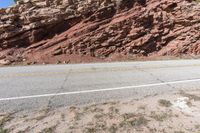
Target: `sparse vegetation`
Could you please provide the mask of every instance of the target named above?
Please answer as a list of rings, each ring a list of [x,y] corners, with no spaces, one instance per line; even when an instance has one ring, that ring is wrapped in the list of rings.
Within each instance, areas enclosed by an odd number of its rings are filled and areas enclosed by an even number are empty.
[[[145,99],[140,101],[130,101],[125,103],[109,104],[97,104],[81,107],[74,107],[61,109],[57,112],[54,110],[44,110],[37,112],[34,116],[29,117],[29,115],[22,117],[20,121],[26,121],[29,125],[26,127],[23,125],[20,126],[24,128],[19,127],[20,123],[17,123],[17,125],[14,123],[10,125],[13,121],[9,121],[10,119],[9,115],[5,117],[1,121],[0,133],[8,133],[9,131],[16,132],[25,132],[29,131],[31,132],[38,128],[35,124],[45,125],[45,127],[42,126],[39,132],[42,133],[52,133],[60,131],[75,132],[92,133],[99,132],[112,133],[116,133],[122,131],[127,132],[134,131],[143,131],[151,133],[155,132],[162,133],[160,132],[180,133],[184,133],[188,130],[180,128],[178,126],[187,124],[188,129],[198,133],[200,130],[200,126],[195,122],[196,120],[193,121],[193,117],[190,116],[184,113],[184,111],[180,110],[174,106],[172,106],[172,103],[163,97],[156,97],[153,102]],[[199,106],[198,101],[192,101],[192,104],[197,107]],[[169,100],[175,101],[180,97],[178,97]],[[48,117],[43,120],[44,114],[48,114],[44,117]],[[191,97],[196,99],[197,95],[196,95]],[[158,100],[159,104],[155,104]],[[39,119],[34,119],[38,117],[40,115]],[[167,125],[165,126],[158,126],[160,125]],[[177,119],[181,119],[177,121]],[[52,120],[52,122],[48,122]]]
[[[166,107],[170,107],[172,104],[170,101],[162,99],[161,99],[158,101],[160,106]]]
[[[113,124],[109,129],[109,132],[112,133],[116,133],[117,129],[118,129],[117,125]]]
[[[190,108],[192,106],[192,102],[191,101],[187,101],[186,105],[187,104]]]
[[[94,118],[99,119],[103,118],[105,115],[106,114],[98,113],[94,115]]]
[[[0,133],[8,133],[8,130],[6,129],[2,129],[4,128],[0,127]]]
[[[0,118],[0,127],[1,127],[7,122],[10,120],[11,120],[11,118],[9,114],[5,115],[1,120]]]
[[[131,121],[128,122],[132,125],[131,126],[135,127],[146,126],[148,123],[148,121],[145,117],[141,116],[140,117],[135,119]]]
[[[61,117],[62,121],[66,120],[65,119],[65,114],[63,113],[62,112]]]
[[[112,113],[119,113],[119,109],[116,108],[112,106],[109,108],[109,111]]]
[[[200,125],[198,124],[199,125],[195,125],[196,130],[197,129],[200,129]]]
[[[160,113],[152,112],[151,113],[151,118],[155,119],[157,121],[163,121],[169,118],[170,116],[171,118],[171,115],[165,112]]]
[[[176,131],[173,133],[185,133],[182,131]]]
[[[79,121],[77,120],[81,120],[81,118],[83,115],[83,113],[77,112],[75,112],[74,120]]]
[[[8,122],[10,119],[11,121],[11,118],[9,114],[4,116],[0,119],[0,133],[8,133],[8,130],[3,128],[3,127],[7,121]]]
[[[123,120],[121,124],[120,122],[120,125],[121,127],[126,126],[135,127],[146,126],[148,124],[148,120],[143,116],[141,114],[127,113],[125,114],[122,115],[122,116],[124,120],[124,122]]]
[[[84,133],[92,133],[96,132],[95,128],[90,128],[86,127],[83,132]]]
[[[122,116],[125,121],[136,116],[134,113],[126,113],[122,115]]]
[[[55,132],[54,129],[55,131],[55,126],[47,128],[46,128],[41,131],[41,133],[54,133]]]

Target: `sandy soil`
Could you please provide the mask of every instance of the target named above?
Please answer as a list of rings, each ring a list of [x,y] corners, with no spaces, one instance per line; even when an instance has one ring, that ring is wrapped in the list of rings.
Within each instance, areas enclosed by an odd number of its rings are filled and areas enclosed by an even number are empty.
[[[14,133],[30,132],[39,133],[92,133],[96,132],[99,133],[200,133],[200,91],[195,91],[191,92],[181,92],[177,94],[171,95],[160,95],[149,97],[143,99],[124,101],[114,101],[105,103],[88,105],[77,107],[64,107],[52,110],[50,109],[44,109],[40,111],[24,115],[16,115],[12,114],[0,113],[0,133],[5,133],[9,132]]]

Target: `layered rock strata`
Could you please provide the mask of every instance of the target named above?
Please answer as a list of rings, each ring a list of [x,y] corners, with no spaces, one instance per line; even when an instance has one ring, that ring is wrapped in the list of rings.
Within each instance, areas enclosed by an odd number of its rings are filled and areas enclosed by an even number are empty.
[[[194,56],[200,54],[200,4],[186,0],[100,0],[24,0],[19,2],[15,5],[6,9],[0,9],[0,64],[9,64],[13,62],[40,63],[54,63],[62,61],[68,62],[85,61],[85,62],[99,60],[116,60],[121,59],[125,60],[131,58],[141,58],[164,56],[179,56],[183,55]]]

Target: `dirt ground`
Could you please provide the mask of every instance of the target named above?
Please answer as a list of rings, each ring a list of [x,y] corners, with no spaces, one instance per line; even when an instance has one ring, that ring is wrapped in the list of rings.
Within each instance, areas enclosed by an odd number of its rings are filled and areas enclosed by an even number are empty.
[[[191,92],[181,92],[176,94],[170,95],[162,95],[150,96],[143,99],[124,101],[125,100],[118,101],[114,101],[103,103],[97,104],[87,105],[76,107],[66,107],[58,108],[53,110],[49,109],[44,109],[37,112],[33,112],[29,114],[24,115],[18,115],[3,113],[5,112],[0,113],[0,133],[5,133],[9,132],[14,133],[78,133],[95,133],[93,132],[102,133],[200,133],[200,91],[195,91]]]

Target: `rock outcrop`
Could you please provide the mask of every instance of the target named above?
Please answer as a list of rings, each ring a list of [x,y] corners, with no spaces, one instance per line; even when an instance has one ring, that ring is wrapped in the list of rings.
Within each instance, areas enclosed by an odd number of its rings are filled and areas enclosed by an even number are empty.
[[[200,54],[200,4],[186,0],[101,0],[24,0],[19,2],[15,5],[6,9],[0,9],[0,64],[8,64],[17,62],[36,63],[58,63],[61,61],[67,62],[107,60],[113,60],[135,58],[141,58],[164,56],[196,55]]]

